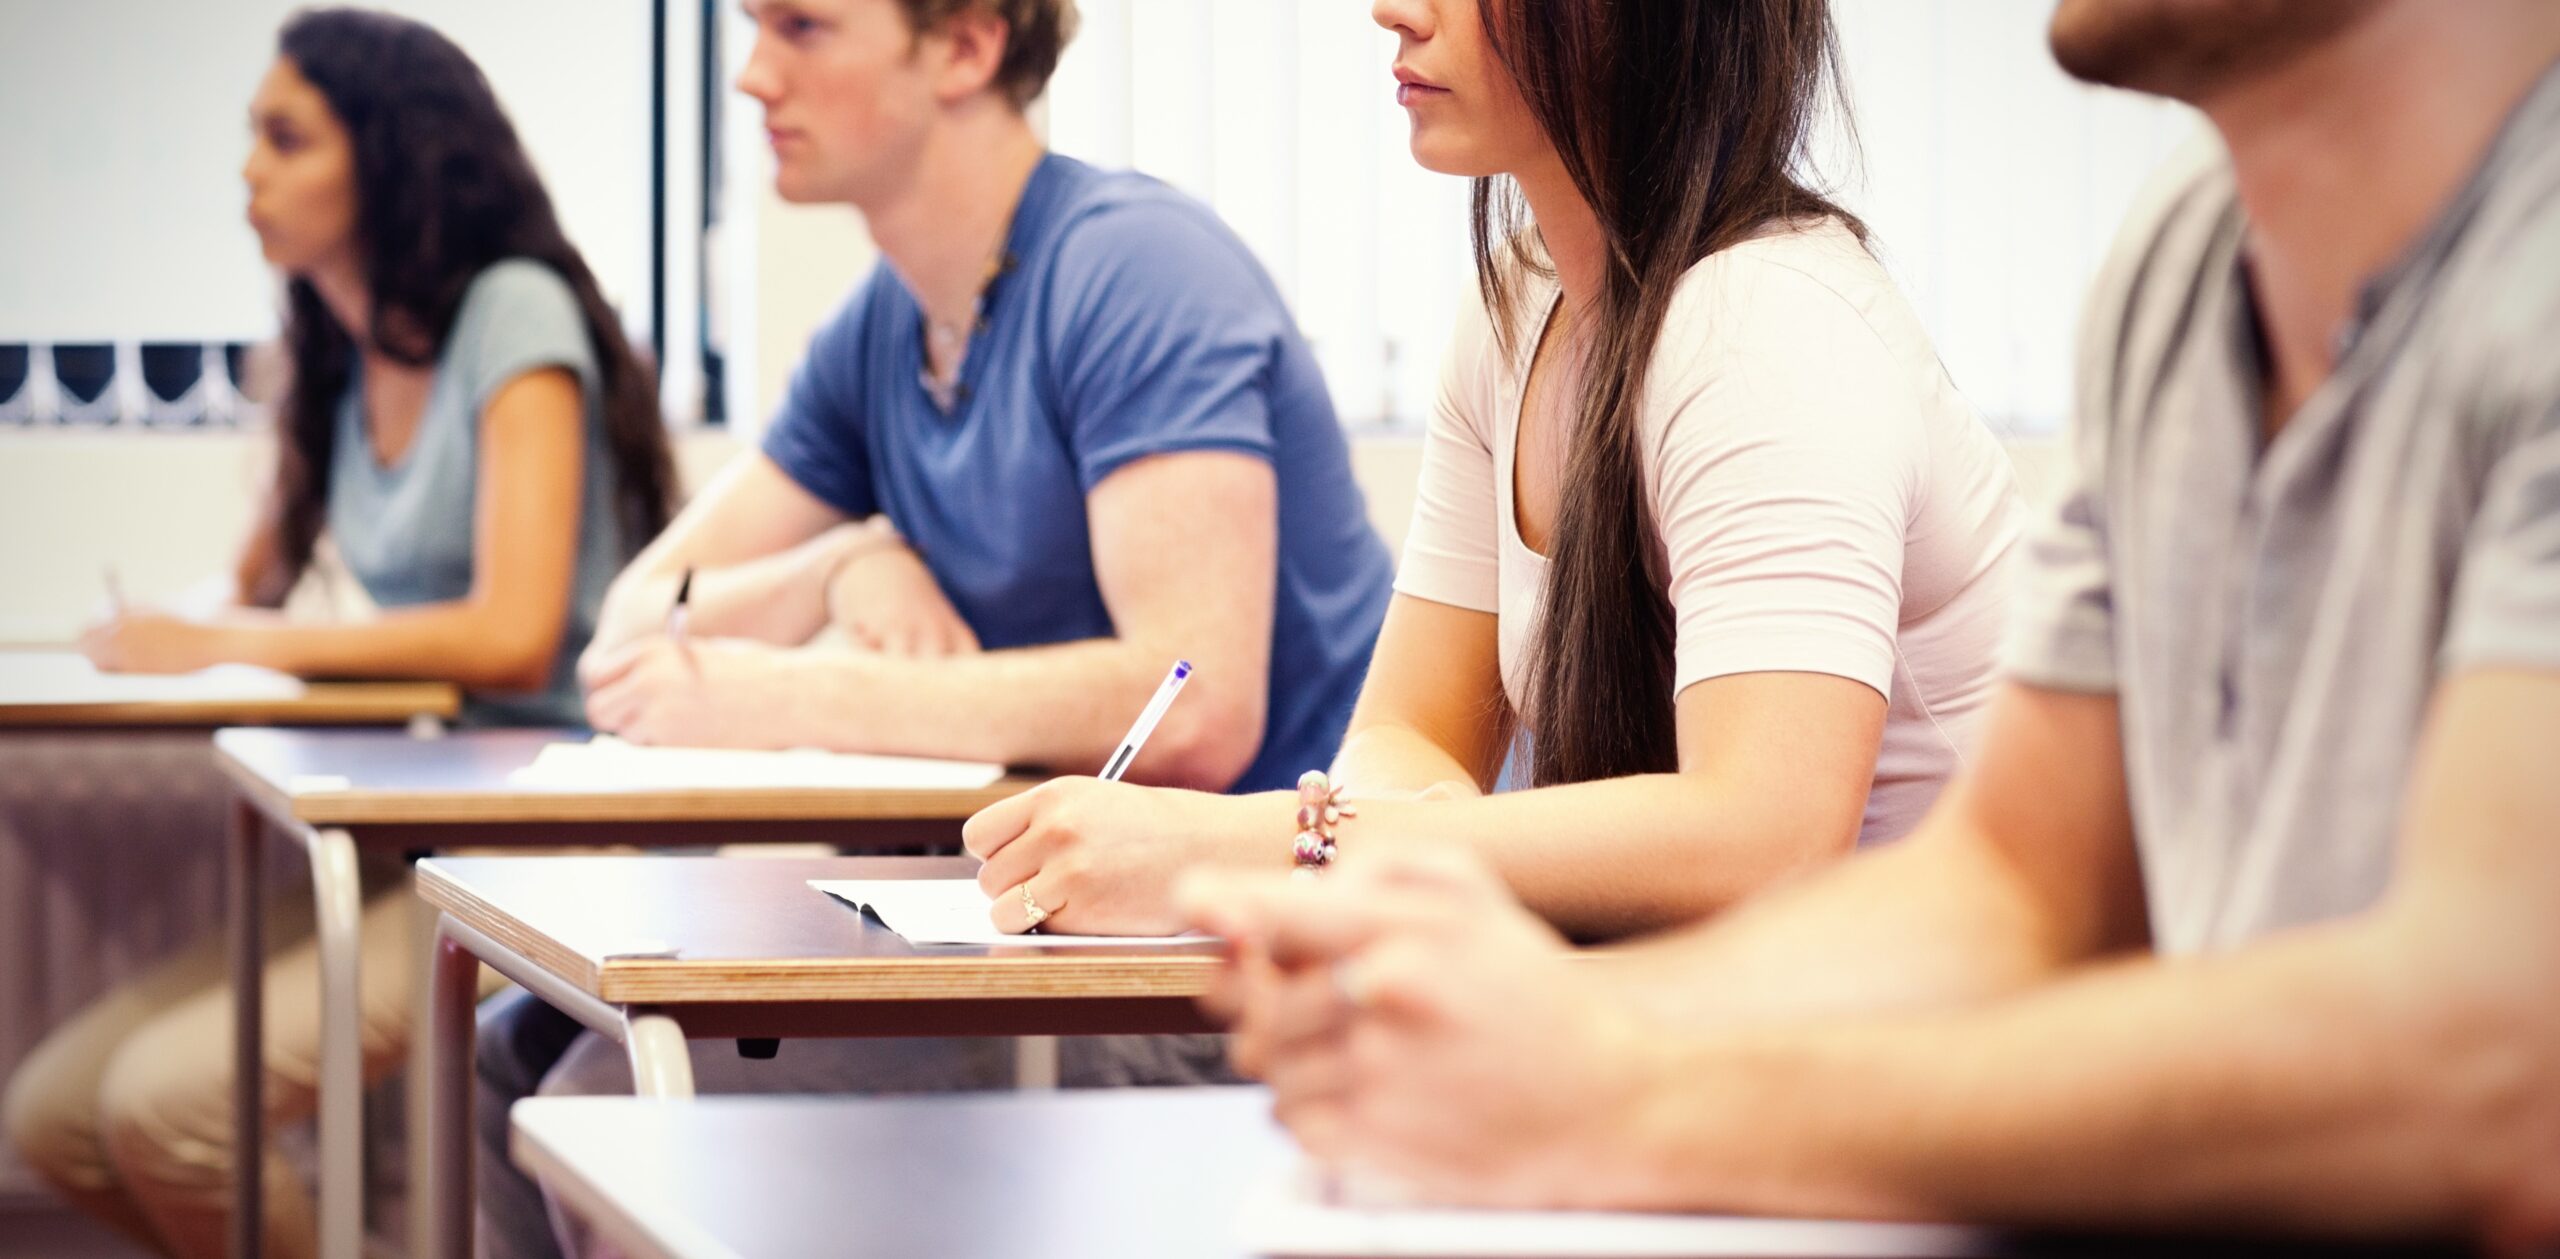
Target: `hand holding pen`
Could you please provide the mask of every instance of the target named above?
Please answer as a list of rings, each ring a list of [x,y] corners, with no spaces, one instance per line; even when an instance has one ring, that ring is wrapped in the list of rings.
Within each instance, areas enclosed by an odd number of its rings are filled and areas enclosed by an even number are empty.
[[[690,590],[695,570],[689,566],[682,570],[679,582],[667,616],[665,632],[668,638],[680,647],[686,643]]]

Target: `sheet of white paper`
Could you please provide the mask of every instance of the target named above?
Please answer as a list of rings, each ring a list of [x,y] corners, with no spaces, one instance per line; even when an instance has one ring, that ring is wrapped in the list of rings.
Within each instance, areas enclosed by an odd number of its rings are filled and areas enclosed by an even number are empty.
[[[543,746],[532,763],[513,772],[511,780],[521,785],[576,789],[614,789],[641,786],[666,789],[709,788],[924,790],[966,790],[985,787],[1003,776],[1003,767],[990,763],[828,753],[814,750],[775,751],[639,746],[603,734],[585,742],[559,742]]]
[[[1476,1210],[1421,1206],[1327,1205],[1316,1190],[1316,1173],[1302,1166],[1295,1174],[1265,1183],[1248,1197],[1238,1219],[1244,1246],[1252,1254],[1284,1259],[1342,1256],[1406,1256],[1489,1259],[1573,1256],[1588,1259],[1659,1259],[1714,1256],[1820,1256],[1826,1259],[1951,1259],[2002,1254],[1996,1235],[1966,1227],[1722,1216],[1552,1211]]]
[[[913,944],[1023,945],[1045,947],[1095,947],[1157,945],[1200,940],[1201,936],[1098,936],[1039,933],[1026,935],[1001,932],[990,918],[991,900],[972,879],[927,880],[810,880],[810,886],[851,905],[868,909]]]
[[[304,683],[288,674],[246,665],[227,664],[188,674],[121,674],[100,672],[77,652],[37,651],[0,651],[0,704],[85,704],[250,702],[294,700],[306,693]]]

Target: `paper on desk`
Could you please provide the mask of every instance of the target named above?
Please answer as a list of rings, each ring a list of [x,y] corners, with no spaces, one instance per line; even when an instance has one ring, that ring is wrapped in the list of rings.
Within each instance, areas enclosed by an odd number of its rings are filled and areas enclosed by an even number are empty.
[[[990,763],[831,753],[808,749],[777,751],[640,746],[601,734],[586,742],[556,742],[542,747],[533,762],[509,775],[519,785],[571,788],[623,788],[642,786],[666,789],[709,788],[927,790],[966,790],[985,787],[1003,776],[1003,767]]]
[[[1656,1259],[1716,1256],[1820,1256],[1829,1259],[1952,1259],[2003,1253],[1995,1235],[1967,1227],[1726,1216],[1562,1211],[1483,1210],[1405,1205],[1329,1205],[1321,1199],[1315,1170],[1302,1165],[1293,1175],[1269,1181],[1247,1196],[1238,1221],[1247,1252],[1279,1259],[1314,1259],[1332,1256],[1406,1256],[1489,1259],[1572,1256],[1582,1259]]]
[[[0,651],[0,704],[110,704],[292,701],[305,695],[305,683],[290,675],[249,665],[226,664],[186,674],[133,674],[101,672],[78,652],[58,651]]]
[[[1156,945],[1200,940],[1201,936],[1104,936],[1049,934],[1008,934],[997,929],[990,918],[991,900],[971,879],[921,879],[913,880],[810,880],[810,886],[850,905],[869,910],[910,943],[919,944],[1018,945],[1049,947],[1087,947]]]

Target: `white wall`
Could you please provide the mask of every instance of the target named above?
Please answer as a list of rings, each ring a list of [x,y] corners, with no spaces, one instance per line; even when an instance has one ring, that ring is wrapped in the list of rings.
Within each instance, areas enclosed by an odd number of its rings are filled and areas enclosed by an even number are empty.
[[[0,341],[255,340],[274,329],[274,287],[247,227],[238,169],[247,152],[246,104],[273,56],[275,31],[301,0],[0,0],[0,303]],[[383,6],[434,24],[480,62],[528,145],[570,233],[629,322],[645,322],[649,268],[649,31],[646,6],[625,0],[394,0]]]
[[[1366,5],[1296,0],[1081,0],[1086,26],[1065,56],[1052,90],[1051,139],[1061,151],[1154,174],[1213,205],[1259,255],[1289,298],[1319,355],[1343,415],[1355,421],[1417,422],[1426,413],[1453,311],[1472,296],[1463,181],[1421,171],[1407,154],[1407,122],[1389,93],[1396,37],[1371,23]],[[2072,83],[2055,68],[2042,40],[2052,0],[1833,0],[1864,160],[1853,163],[1835,128],[1816,163],[1845,204],[1869,223],[1886,263],[1913,299],[1959,385],[2004,432],[2051,432],[2060,424],[2077,301],[2139,181],[2196,124],[2181,106]]]
[[[228,563],[248,525],[268,468],[269,444],[265,435],[230,432],[133,435],[74,431],[0,434],[0,643],[64,640],[101,607],[104,568],[113,564],[130,597],[145,602],[172,598]],[[1393,550],[1400,552],[1419,468],[1419,439],[1409,435],[1373,435],[1354,442],[1354,473],[1368,500],[1370,516]],[[698,485],[739,449],[739,438],[715,430],[688,434],[676,444],[681,481],[689,489]],[[2041,504],[2053,490],[2059,452],[2051,440],[2026,438],[2008,444],[2030,500]]]
[[[2079,84],[2054,66],[2043,36],[2053,0],[1833,0],[1860,149],[1854,163],[1834,143],[1820,160],[1845,204],[1865,219],[1886,264],[1918,310],[1955,381],[1987,418],[2008,433],[2057,433],[2066,417],[2074,332],[2084,291],[2114,238],[2120,218],[2153,168],[2202,125],[2192,110],[2160,99]]]
[[[268,327],[268,288],[237,210],[243,107],[287,0],[74,4],[56,0],[0,0],[0,270],[0,336],[253,336]],[[2041,0],[1839,0],[1865,141],[1865,178],[1847,191],[1881,231],[1891,265],[1938,328],[1951,365],[1978,403],[2033,435],[2059,395],[2083,271],[2112,230],[2116,202],[2187,122],[2173,110],[2063,83],[2040,49]],[[1087,118],[1088,157],[1142,163],[1207,190],[1291,286],[1302,320],[1327,310],[1337,327],[1439,329],[1464,291],[1463,214],[1454,183],[1414,171],[1390,108],[1359,94],[1313,100],[1316,121],[1286,148],[1245,161],[1203,138],[1202,126],[1274,127],[1277,77],[1304,85],[1318,56],[1369,88],[1383,85],[1387,51],[1359,5],[1264,0],[1086,0],[1092,22],[1062,69],[1051,117]],[[247,522],[266,456],[263,434],[0,433],[0,636],[13,618],[65,625],[95,608],[102,565],[117,562],[136,598],[164,597],[223,564]],[[485,63],[544,167],[571,227],[611,286],[647,274],[645,26],[628,0],[413,0],[397,7],[433,17]],[[874,258],[858,217],[840,208],[789,207],[775,200],[755,109],[731,109],[727,237],[715,245],[714,302],[729,307],[735,435],[687,434],[679,446],[691,482],[754,434],[815,327],[841,300]],[[1440,334],[1409,331],[1405,358],[1331,371],[1346,415],[1376,415],[1379,400],[1427,388]],[[1379,525],[1397,540],[1409,515],[1415,447],[1409,438],[1363,439],[1355,463]],[[1270,50],[1265,65],[1230,57],[1118,97],[1111,85],[1204,35],[1221,47]],[[24,170],[74,177],[69,201],[20,194]],[[2013,442],[2027,485],[2043,492],[2049,443]],[[1306,174],[1346,145],[1363,155],[1344,182]],[[182,109],[132,84],[165,77]],[[192,231],[189,272],[168,239]],[[143,144],[151,134],[189,137],[164,149]],[[1454,260],[1454,283],[1423,283]],[[1989,265],[2008,252],[2034,266]],[[86,56],[86,78],[60,68]]]
[[[226,568],[246,534],[272,468],[270,434],[232,431],[129,433],[63,429],[0,433],[0,644],[62,640],[102,608],[105,571],[112,565],[129,598],[145,603],[171,600]],[[679,476],[686,488],[697,486],[736,449],[728,435],[710,431],[689,434],[675,443]]]

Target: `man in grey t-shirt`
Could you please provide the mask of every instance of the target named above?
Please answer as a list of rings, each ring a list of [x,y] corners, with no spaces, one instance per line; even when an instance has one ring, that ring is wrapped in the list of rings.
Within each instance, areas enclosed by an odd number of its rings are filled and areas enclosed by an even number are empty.
[[[1909,841],[1849,861],[1704,928],[1574,967],[1483,871],[1443,858],[1372,854],[1317,885],[1204,878],[1185,890],[1197,922],[1241,940],[1219,1005],[1238,1015],[1237,1062],[1272,1082],[1277,1111],[1313,1150],[1448,1198],[1514,1204],[1961,1219],[2034,1226],[2280,1230],[2332,1235],[2465,1234],[2508,1249],[2560,1244],[2560,6],[2545,0],[2061,0],[2051,41],[2069,71],[2194,102],[2218,135],[2163,176],[2092,296],[2080,372],[2076,483],[2031,551],[2011,675],[1971,765]]]

